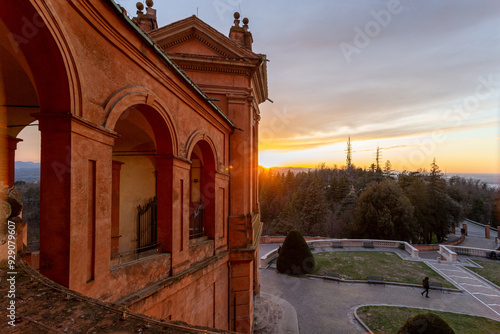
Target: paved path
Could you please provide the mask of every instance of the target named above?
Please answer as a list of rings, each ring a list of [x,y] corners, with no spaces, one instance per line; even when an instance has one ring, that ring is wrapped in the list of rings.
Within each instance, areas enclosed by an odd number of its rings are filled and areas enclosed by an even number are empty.
[[[386,305],[416,307],[482,316],[487,316],[500,321],[500,317],[482,303],[467,293],[445,293],[431,290],[429,299],[420,295],[422,289],[417,288],[361,284],[339,283],[317,279],[291,277],[276,273],[274,269],[260,269],[262,287],[261,291],[287,300],[296,310],[300,333],[304,334],[311,333],[327,333],[352,334],[365,332],[353,319],[354,308],[361,305]]]
[[[479,248],[490,249],[496,249],[499,245],[495,243],[495,238],[497,235],[497,231],[490,231],[490,239],[485,239],[485,228],[471,223],[467,223],[468,234],[463,242],[459,246]],[[460,235],[460,231],[461,227],[457,227],[455,235]]]
[[[489,284],[459,265],[444,263],[432,263],[426,262],[429,266],[448,280],[484,305],[496,314],[496,318],[500,321],[500,289]]]
[[[314,333],[363,333],[367,332],[354,320],[354,310],[360,305],[386,305],[422,308],[481,316],[486,317],[500,321],[500,288],[491,286],[461,266],[468,263],[468,257],[459,256],[461,263],[440,263],[425,259],[436,259],[438,252],[421,252],[423,260],[431,267],[456,286],[463,290],[463,293],[447,293],[431,290],[429,299],[420,296],[421,288],[344,283],[339,283],[318,279],[293,277],[279,274],[272,268],[260,269],[261,292],[276,297],[278,302],[275,307],[281,320],[283,313],[290,312],[290,307],[295,308],[299,331],[303,334]],[[468,222],[468,236],[461,246],[495,249],[499,246],[495,242],[496,232],[492,231],[492,239],[486,239],[484,235],[484,228]],[[260,244],[260,257],[272,250],[277,248],[280,244]],[[404,259],[411,260],[409,254],[398,249],[376,249],[375,251],[389,251],[394,252]],[[313,252],[330,251],[341,251],[368,250],[363,248],[334,249],[330,248],[318,248]],[[278,333],[282,332],[275,323],[275,328],[268,333]]]

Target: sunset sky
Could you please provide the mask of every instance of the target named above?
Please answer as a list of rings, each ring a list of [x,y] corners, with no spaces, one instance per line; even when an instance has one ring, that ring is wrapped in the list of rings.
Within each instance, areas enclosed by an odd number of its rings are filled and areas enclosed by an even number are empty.
[[[382,163],[389,159],[394,170],[428,168],[434,157],[442,170],[452,173],[500,173],[500,2],[496,0],[385,1],[369,0],[314,0],[310,1],[284,0],[185,0],[181,1],[157,0],[155,4],[160,26],[197,14],[203,20],[227,36],[232,23],[234,11],[239,11],[250,20],[249,26],[254,38],[253,51],[268,55],[269,98],[275,102],[261,104],[260,143],[260,164],[266,167],[279,166],[296,166],[313,167],[322,162],[329,166],[345,164],[347,138],[351,136],[354,165],[367,168],[374,161],[376,149],[380,146]],[[134,16],[136,0],[118,0]]]

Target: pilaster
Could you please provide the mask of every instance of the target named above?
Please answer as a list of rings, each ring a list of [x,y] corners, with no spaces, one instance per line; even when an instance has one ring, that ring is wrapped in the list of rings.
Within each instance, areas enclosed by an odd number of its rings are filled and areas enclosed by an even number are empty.
[[[4,135],[0,139],[0,167],[0,184],[2,183],[10,187],[14,186],[15,178],[15,152],[17,148],[17,144],[22,141],[22,139]]]
[[[40,214],[40,272],[49,278],[63,285],[81,292],[90,293],[99,290],[99,285],[104,284],[109,273],[110,259],[112,163],[112,147],[116,137],[115,133],[72,114],[52,113],[41,113],[33,115],[39,120],[39,129],[41,133],[41,170],[40,187],[41,191]]]

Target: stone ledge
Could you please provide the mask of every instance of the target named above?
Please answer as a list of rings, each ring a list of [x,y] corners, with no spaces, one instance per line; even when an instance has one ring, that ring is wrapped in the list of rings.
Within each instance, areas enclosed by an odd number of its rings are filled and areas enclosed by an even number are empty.
[[[173,334],[196,333],[233,333],[228,331],[190,326],[180,322],[167,322],[133,312],[122,306],[90,298],[60,285],[43,276],[27,265],[23,260],[18,259],[16,269],[16,327],[3,328],[4,333],[35,333],[47,331],[56,332],[97,332],[130,333],[140,331],[156,334],[162,333]],[[3,292],[8,289],[6,280],[7,276],[6,270],[1,273],[0,288]]]

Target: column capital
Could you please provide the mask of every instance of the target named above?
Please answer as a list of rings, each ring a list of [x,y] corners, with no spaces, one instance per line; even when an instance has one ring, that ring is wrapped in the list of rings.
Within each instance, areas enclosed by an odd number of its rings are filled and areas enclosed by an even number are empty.
[[[226,94],[227,102],[230,104],[242,104],[242,105],[246,104],[249,94]]]
[[[192,162],[180,156],[179,156],[172,154],[158,154],[154,156],[157,160],[157,163],[161,164],[162,163],[169,163],[173,165],[174,166],[186,168],[190,169]]]
[[[17,144],[22,141],[24,140],[20,138],[16,138],[8,135],[3,135],[0,137],[4,138],[4,139],[6,143],[6,148],[10,150],[16,150],[17,148]]]
[[[69,113],[58,113],[43,112],[39,113],[34,113],[30,115],[34,117],[39,121],[39,130],[42,132],[48,131],[53,132],[73,132],[86,137],[90,139],[104,143],[108,145],[114,145],[114,140],[120,135],[114,131],[113,131],[79,116]]]

